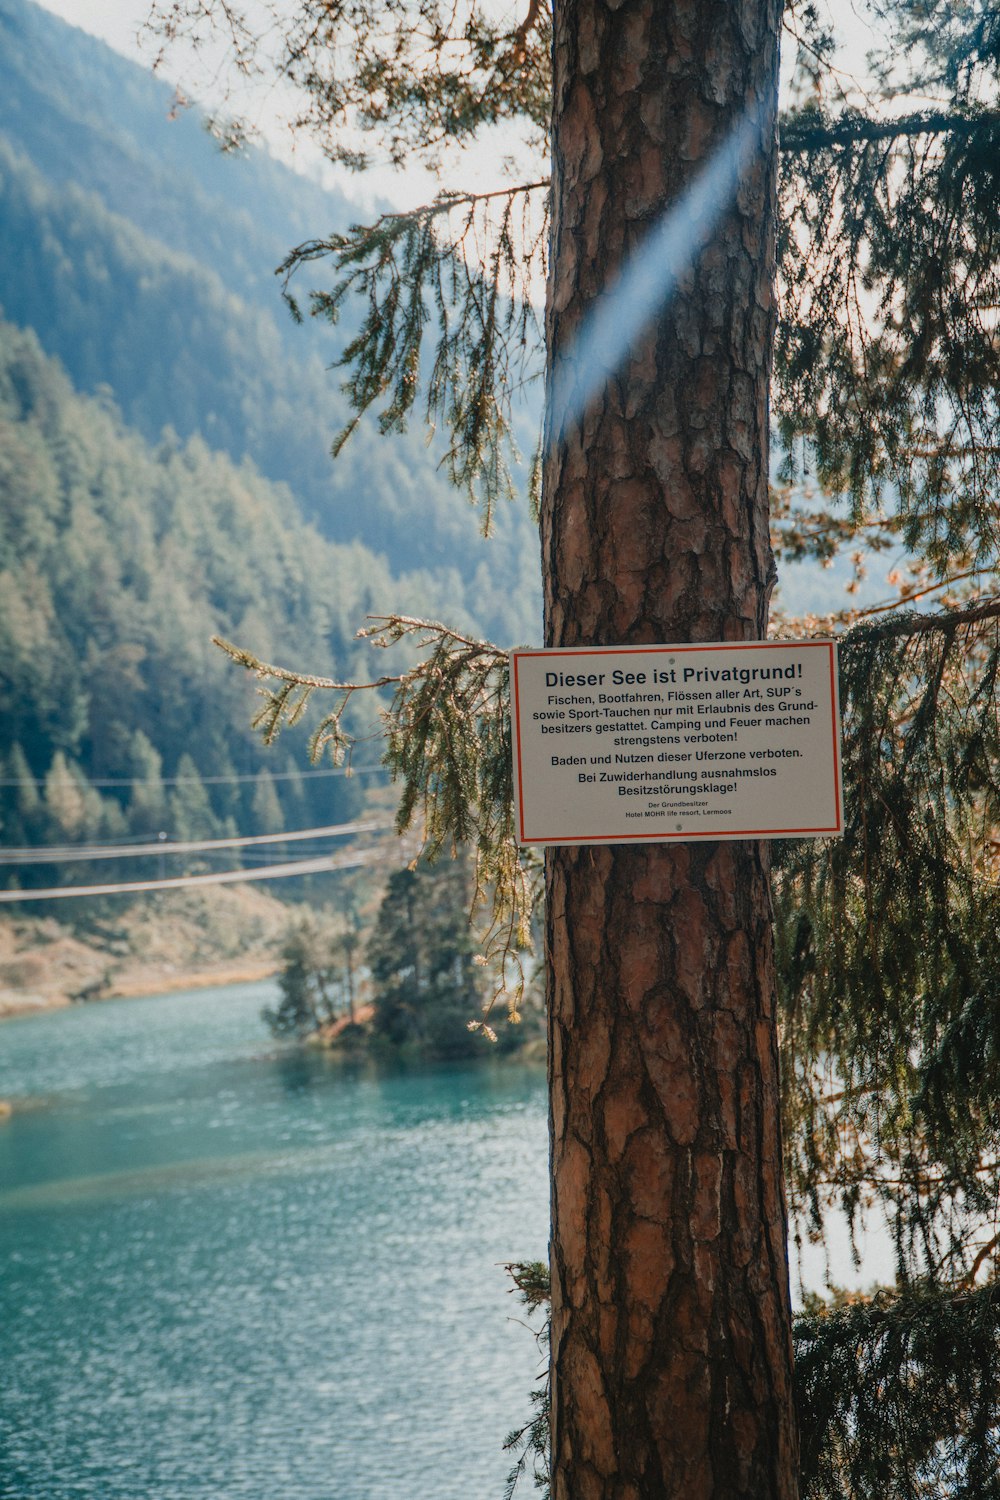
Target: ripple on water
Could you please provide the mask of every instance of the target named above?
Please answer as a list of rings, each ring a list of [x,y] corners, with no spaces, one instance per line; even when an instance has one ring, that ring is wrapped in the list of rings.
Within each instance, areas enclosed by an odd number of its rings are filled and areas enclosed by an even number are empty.
[[[236,986],[216,1000],[177,997],[75,1011],[20,1021],[14,1091],[48,1093],[48,1108],[15,1117],[0,1136],[0,1256],[0,1313],[6,1342],[0,1406],[0,1494],[7,1500],[409,1500],[499,1500],[508,1463],[499,1448],[506,1430],[523,1420],[539,1357],[507,1293],[503,1261],[542,1254],[546,1235],[546,1149],[542,1082],[536,1073],[510,1068],[373,1077],[337,1073],[318,1060],[272,1053],[257,1016],[267,992]],[[73,1022],[72,1055],[46,1056],[63,1015]],[[114,1017],[123,1028],[119,1071],[109,1064],[117,1044]]]

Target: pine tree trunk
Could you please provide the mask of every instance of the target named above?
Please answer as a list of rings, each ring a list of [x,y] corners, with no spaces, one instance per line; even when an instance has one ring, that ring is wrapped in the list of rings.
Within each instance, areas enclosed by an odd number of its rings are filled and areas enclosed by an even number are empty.
[[[735,842],[560,848],[547,854],[552,1186],[552,1456],[554,1500],[791,1500],[797,1491],[785,1213],[781,1169],[773,960],[766,845]],[[775,0],[559,0],[555,4],[554,213],[547,334],[551,374],[565,358],[582,319],[632,250],[723,140],[748,104],[757,106],[761,142],[741,185],[650,335],[566,436],[549,432],[541,516],[549,646],[759,639],[764,633],[773,567],[767,529],[768,388],[774,319],[774,139],[780,4]]]

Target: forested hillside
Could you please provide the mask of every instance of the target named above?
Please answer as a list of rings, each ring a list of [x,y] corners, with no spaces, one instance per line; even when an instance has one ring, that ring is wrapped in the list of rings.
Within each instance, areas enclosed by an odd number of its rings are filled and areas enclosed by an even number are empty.
[[[450,609],[461,582],[447,571],[393,577],[385,563],[359,544],[331,544],[297,516],[290,492],[209,449],[201,438],[164,437],[154,448],[126,427],[109,398],[83,398],[30,334],[0,325],[0,777],[2,785],[3,844],[52,843],[167,831],[174,837],[207,837],[226,830],[261,833],[349,817],[359,805],[359,783],[303,775],[301,744],[268,752],[256,744],[247,726],[254,700],[245,680],[209,642],[216,631],[252,644],[263,653],[371,675],[371,650],[353,639],[359,622],[390,599],[409,611]],[[131,787],[92,787],[94,782],[137,782]]]
[[[292,245],[317,229],[345,227],[351,205],[259,153],[223,158],[193,111],[173,111],[173,89],[25,0],[0,0],[0,306],[7,321],[0,331],[0,814],[4,844],[64,842],[166,831],[181,838],[333,822],[357,809],[358,784],[304,775],[302,740],[266,753],[248,732],[253,700],[244,680],[208,643],[213,632],[225,633],[261,656],[344,675],[372,670],[353,634],[368,612],[392,610],[439,616],[507,643],[539,639],[537,536],[525,505],[501,507],[497,537],[480,538],[477,517],[451,489],[419,432],[386,438],[364,423],[334,463],[328,449],[348,410],[330,363],[336,354],[335,330],[288,317],[272,270]]]
[[[330,365],[338,350],[335,332],[311,322],[296,328],[281,302],[273,267],[305,233],[345,226],[351,215],[345,202],[254,151],[243,159],[223,158],[191,112],[171,120],[172,89],[79,32],[21,0],[0,0],[0,306],[9,322],[34,329],[45,351],[60,357],[76,387],[90,395],[108,386],[128,422],[153,444],[167,425],[185,439],[197,435],[238,462],[248,456],[266,477],[289,484],[297,507],[334,541],[357,540],[385,556],[394,572],[417,567],[452,570],[452,613],[475,614],[480,627],[502,640],[526,640],[537,634],[538,592],[537,535],[524,507],[505,507],[490,543],[479,538],[477,516],[456,497],[419,432],[386,439],[364,424],[334,464],[328,451],[348,412]]]

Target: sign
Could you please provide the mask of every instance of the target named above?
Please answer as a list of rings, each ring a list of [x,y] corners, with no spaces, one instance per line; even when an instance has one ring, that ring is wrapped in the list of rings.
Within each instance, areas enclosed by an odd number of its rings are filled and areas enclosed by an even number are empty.
[[[558,844],[842,835],[843,814],[836,645],[833,641],[767,642],[513,651],[511,658],[512,728],[517,835],[521,844]]]

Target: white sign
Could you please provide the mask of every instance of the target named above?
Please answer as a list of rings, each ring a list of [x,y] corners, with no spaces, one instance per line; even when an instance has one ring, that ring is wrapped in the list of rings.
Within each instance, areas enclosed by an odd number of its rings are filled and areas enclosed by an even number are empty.
[[[521,844],[561,845],[583,843],[842,835],[843,815],[836,645],[833,641],[769,642],[514,651],[511,658],[512,723],[517,832]]]

